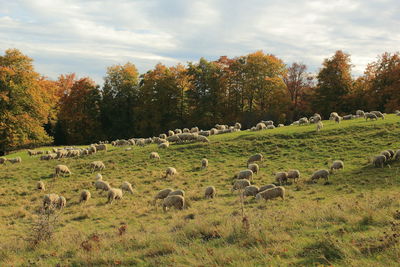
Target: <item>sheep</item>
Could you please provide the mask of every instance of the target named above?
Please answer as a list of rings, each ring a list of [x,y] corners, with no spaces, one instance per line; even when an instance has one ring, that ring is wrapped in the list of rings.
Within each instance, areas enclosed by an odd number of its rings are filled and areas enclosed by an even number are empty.
[[[110,184],[106,181],[104,181],[100,179],[96,181],[95,180],[94,185],[96,190],[100,189],[101,190],[105,191],[109,191],[111,188]]]
[[[83,190],[80,195],[80,201],[79,199],[80,204],[82,202],[86,202],[91,198],[91,194],[90,191],[86,190]]]
[[[184,133],[190,133],[190,130],[187,128],[185,128],[181,131]]]
[[[167,132],[168,136],[169,137],[175,135],[174,131],[170,130]]]
[[[251,163],[258,161],[262,161],[263,159],[263,155],[260,153],[256,153],[258,154],[253,155],[248,159],[247,164],[248,166]]]
[[[167,141],[170,142],[180,142],[181,140],[179,136],[178,135],[177,133],[176,135],[174,135],[167,137]]]
[[[325,178],[323,179],[328,180],[329,172],[328,170],[324,169],[316,171],[312,174],[311,178],[312,182],[313,180],[317,180],[321,178]]]
[[[387,151],[383,151],[382,150],[381,155],[384,155],[386,157],[386,161],[389,161],[387,160],[391,159],[391,153]]]
[[[234,177],[234,179],[245,179],[252,180],[253,176],[253,171],[249,169],[245,170],[243,170],[237,173]]]
[[[309,122],[307,118],[306,117],[302,117],[304,118],[299,119],[299,125],[308,124]]]
[[[384,163],[388,160],[387,159],[385,155],[377,155],[379,156],[375,156],[372,162],[375,167],[379,167],[383,168],[384,167]]]
[[[261,122],[256,125],[256,130],[262,130],[267,128],[267,126],[263,123]]]
[[[45,191],[45,186],[44,182],[40,181],[38,181],[36,187],[37,190]]]
[[[298,181],[299,178],[300,180],[300,171],[298,170],[289,170],[287,173],[287,178],[289,179],[293,179],[295,183],[296,182]]]
[[[286,172],[279,172],[275,174],[275,178],[276,182],[278,182],[281,186],[284,183],[286,183],[288,179],[288,173]]]
[[[61,196],[59,196],[59,198],[57,200],[56,207],[59,209],[63,209],[66,205],[66,201],[65,197]]]
[[[273,125],[269,125],[268,124],[267,129],[275,129],[275,126]]]
[[[248,169],[250,170],[255,174],[257,174],[259,171],[259,165],[255,163],[250,164],[248,165]]]
[[[165,149],[169,147],[169,142],[165,142],[160,144],[159,143],[158,148],[163,149]]]
[[[319,132],[324,126],[322,121],[319,121],[316,125],[316,131]]]
[[[284,127],[286,125],[282,124],[278,124],[278,127]]]
[[[172,167],[168,167],[166,170],[165,174],[165,178],[169,177],[167,176],[172,176],[177,174],[177,170],[176,169]]]
[[[372,111],[369,113],[371,113],[377,116],[377,118],[382,118],[382,120],[385,119],[384,113],[383,115],[380,111]]]
[[[208,159],[204,158],[201,160],[201,168],[203,168],[203,169],[208,167],[209,161],[208,163]]]
[[[241,123],[237,122],[236,122],[234,126],[236,130],[237,128],[239,131],[242,127]]]
[[[5,164],[7,162],[7,158],[3,157],[0,157],[0,164]]]
[[[334,121],[337,123],[340,123],[342,119],[343,118],[339,116],[335,116],[337,117],[334,117]]]
[[[101,151],[102,150],[107,151],[107,145],[105,144],[99,144],[101,145],[97,145],[95,146],[96,150],[97,151]]]
[[[59,196],[56,194],[50,193],[52,194],[46,194],[43,199],[43,206],[45,209],[49,209],[54,208],[56,207]]]
[[[395,151],[391,149],[387,149],[389,150],[385,150],[390,153],[390,158],[392,158],[393,160],[395,153]]]
[[[339,160],[335,160],[332,164],[330,168],[330,172],[333,173],[334,171],[335,170],[344,169],[344,165],[343,161]]]
[[[58,150],[57,153],[57,158],[63,158],[67,156],[68,152],[67,150],[61,149],[62,150]]]
[[[335,120],[336,117],[340,117],[339,116],[337,112],[332,112],[330,115],[329,120]]]
[[[395,160],[400,160],[400,149],[396,151],[394,157]]]
[[[179,195],[185,197],[185,192],[183,190],[179,189],[174,191],[173,191],[168,194],[168,196],[177,195]]]
[[[27,150],[29,156],[37,155],[37,151],[33,150]]]
[[[8,159],[9,162],[13,164],[19,163],[23,162],[22,161],[21,157],[18,157],[14,158]]]
[[[236,190],[243,189],[247,186],[250,186],[251,185],[249,180],[245,179],[239,179],[235,181],[231,190],[232,191]]]
[[[167,197],[173,190],[174,189],[168,188],[161,190],[154,196],[153,204],[155,205],[157,200],[159,199],[163,199]]]
[[[360,117],[365,117],[365,112],[361,110],[357,110],[356,113],[357,116]]]
[[[95,177],[97,181],[98,180],[102,180],[103,178],[101,174],[102,173],[97,173]]]
[[[314,123],[318,123],[318,122],[322,121],[322,118],[320,114],[316,113],[315,113],[313,117],[312,116],[313,120]]]
[[[275,188],[276,186],[273,184],[268,184],[259,188],[259,192],[261,192],[271,188]]]
[[[372,120],[376,119],[374,120],[378,120],[378,118],[375,114],[371,113],[365,113],[364,118],[365,116],[366,122],[368,119]]]
[[[343,120],[349,120],[353,119],[353,115],[349,114],[351,115],[345,115],[343,116]]]
[[[150,159],[160,159],[160,157],[158,153],[156,152],[151,152],[150,155]]]
[[[105,169],[105,166],[103,162],[101,161],[94,161],[90,163],[90,168],[92,173],[97,170],[101,171],[101,170]]]
[[[64,174],[68,174],[70,175],[72,174],[68,167],[65,165],[57,165],[55,168],[55,172],[54,176],[57,177],[61,174],[63,175],[64,178]]]
[[[197,127],[192,127],[190,131],[192,133],[194,133],[199,132],[199,128]]]
[[[110,188],[108,192],[108,199],[107,203],[112,204],[113,201],[118,199],[122,199],[123,194],[121,189],[115,188]]]
[[[159,138],[163,139],[167,139],[167,135],[165,134],[161,134],[160,133]]]
[[[262,124],[263,122],[266,126],[270,125],[273,125],[275,123],[271,120],[267,121],[261,121]]]
[[[208,138],[206,136],[198,135],[197,137],[197,141],[201,142],[208,143],[210,142]]]
[[[214,186],[210,186],[206,188],[205,191],[205,196],[206,200],[208,198],[214,198],[216,195],[216,188]]]
[[[260,189],[256,186],[252,185],[248,186],[247,185],[244,189],[243,194],[244,197],[251,196],[256,196],[258,194],[259,190]]]
[[[164,212],[168,210],[168,208],[173,207],[177,209],[182,210],[185,206],[185,200],[183,196],[177,195],[167,196],[163,201],[162,206]]]
[[[198,134],[199,135],[207,137],[211,135],[211,131],[207,130],[209,131],[199,131]]]
[[[130,183],[126,181],[124,181],[121,186],[121,189],[129,192],[133,194],[134,193],[131,183]]]
[[[175,129],[175,134],[179,134],[183,132],[182,131],[181,129]]]
[[[283,201],[285,197],[285,191],[284,187],[280,186],[277,187],[268,189],[261,192],[256,195],[256,200],[258,201],[262,199],[266,200],[264,201],[270,200],[279,197],[281,197]]]

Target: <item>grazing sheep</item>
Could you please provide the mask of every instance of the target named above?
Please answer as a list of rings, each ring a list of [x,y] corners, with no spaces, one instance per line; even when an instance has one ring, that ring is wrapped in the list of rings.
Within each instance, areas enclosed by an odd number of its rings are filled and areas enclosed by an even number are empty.
[[[273,125],[275,123],[271,120],[267,121],[261,121],[262,124],[263,122],[266,126],[270,125]]]
[[[386,157],[386,161],[390,160],[391,158],[391,153],[387,151],[383,151],[382,150],[381,155],[384,155]]]
[[[393,159],[395,155],[395,151],[391,149],[387,149],[389,150],[385,150],[390,153],[390,158],[392,158]]]
[[[179,195],[174,195],[166,197],[163,201],[162,206],[162,207],[165,213],[169,208],[173,207],[177,209],[182,210],[185,206],[185,200],[183,196]]]
[[[256,128],[256,130],[262,130],[267,128],[267,127],[264,123],[260,122],[261,123],[257,123]]]
[[[267,129],[275,129],[275,126],[273,125],[269,125],[268,124]]]
[[[333,171],[335,170],[344,169],[344,165],[343,161],[339,160],[335,160],[332,164],[330,168],[331,173],[335,172]]]
[[[384,113],[383,115],[380,111],[371,111],[370,113],[374,114],[374,116],[375,114],[377,118],[382,118],[382,120],[385,119]]]
[[[273,184],[268,184],[259,188],[259,192],[261,192],[271,188],[275,188],[276,186]]]
[[[197,137],[197,141],[202,142],[209,143],[210,142],[208,138],[207,137],[202,135],[198,135]]]
[[[49,209],[54,208],[58,205],[57,204],[59,198],[60,197],[56,194],[51,193],[53,194],[48,194],[44,196],[43,201],[43,206],[45,209]]]
[[[150,155],[150,159],[160,159],[160,157],[158,153],[156,152],[151,152]]]
[[[161,190],[156,194],[154,198],[153,203],[155,205],[157,200],[159,199],[163,199],[167,197],[173,190],[174,189],[168,188]]]
[[[316,125],[316,131],[319,132],[324,126],[322,121],[319,121]]]
[[[287,183],[288,177],[288,173],[286,172],[279,172],[275,174],[275,178],[276,182],[278,182],[281,186],[283,183]]]
[[[203,169],[208,167],[209,161],[208,163],[208,159],[204,158],[201,160],[201,168],[203,168]]]
[[[178,134],[170,136],[167,138],[168,143],[169,142],[181,142],[181,140],[179,136],[178,135]]]
[[[211,135],[211,131],[207,130],[209,131],[202,131],[198,132],[199,135],[207,137]]]
[[[278,127],[284,127],[286,125],[282,124],[278,124]]]
[[[351,115],[345,115],[343,116],[343,120],[350,120],[354,118],[353,115],[349,114]]]
[[[37,187],[37,190],[45,191],[45,186],[44,182],[40,181],[38,181],[37,184],[36,189]]]
[[[61,196],[59,196],[59,198],[57,200],[56,207],[59,209],[63,209],[66,205],[66,201],[65,197]]]
[[[181,134],[182,132],[182,130],[180,129],[175,129],[175,134]]]
[[[313,175],[311,177],[312,182],[313,180],[317,180],[321,178],[325,178],[323,179],[328,180],[329,172],[328,170],[322,169],[323,170],[319,170],[313,173]]]
[[[320,114],[316,113],[315,113],[313,117],[312,116],[313,120],[314,123],[318,123],[318,122],[322,121],[322,118]]]
[[[107,145],[105,144],[99,144],[101,145],[97,145],[95,146],[96,150],[97,151],[101,151],[102,150],[107,151]]]
[[[337,123],[340,123],[342,119],[343,118],[339,116],[335,116],[337,117],[334,117],[334,121]]]
[[[161,134],[160,133],[159,138],[163,139],[167,139],[167,135],[165,134]]]
[[[242,127],[241,123],[237,122],[236,122],[234,126],[236,128],[234,129],[239,129],[239,131]]]
[[[259,170],[259,165],[255,163],[250,164],[248,165],[248,169],[252,171],[254,174],[258,174]]]
[[[187,128],[185,128],[181,131],[184,133],[190,133],[190,130]]]
[[[335,120],[336,117],[340,117],[339,116],[337,112],[332,112],[330,115],[329,120]]]
[[[0,157],[0,164],[5,164],[7,160],[8,159],[4,157]]]
[[[102,173],[97,173],[95,177],[97,181],[98,180],[102,180],[103,178],[101,174]]]
[[[55,168],[55,172],[54,176],[57,177],[61,174],[63,175],[63,178],[65,174],[69,174],[70,175],[72,174],[68,167],[65,165],[57,165]]]
[[[104,181],[100,179],[96,181],[95,180],[94,185],[96,190],[100,189],[101,190],[105,191],[109,191],[111,188],[110,184],[106,181]]]
[[[252,180],[253,176],[253,171],[249,169],[245,170],[243,170],[238,173],[234,176],[234,179],[245,179]]]
[[[310,123],[309,122],[307,118],[306,117],[302,117],[304,118],[299,119],[299,125],[302,125]]]
[[[396,160],[400,160],[400,149],[398,150],[397,150],[394,156],[395,161]]]
[[[372,120],[376,119],[374,120],[378,120],[378,118],[375,114],[371,113],[365,113],[365,118],[367,122],[368,119]]]
[[[21,163],[22,161],[21,157],[18,157],[14,158],[8,159],[9,162],[13,164],[17,163]]]
[[[248,166],[251,163],[258,161],[262,161],[263,159],[263,155],[260,153],[256,153],[258,154],[253,155],[248,159],[247,164]]]
[[[247,185],[244,189],[243,194],[244,197],[251,196],[256,196],[258,194],[259,190],[260,189],[256,186],[252,185],[248,186]]]
[[[280,186],[277,187],[265,190],[261,192],[256,195],[256,200],[260,200],[263,199],[267,201],[275,198],[280,197],[281,197],[283,201],[285,197],[285,191],[284,187]]]
[[[192,127],[190,131],[191,133],[195,133],[199,132],[199,128],[197,127]]]
[[[108,201],[106,201],[110,204],[112,204],[113,201],[118,199],[122,199],[123,194],[121,189],[115,188],[110,188],[110,190],[108,192]]]
[[[177,195],[183,196],[183,197],[185,196],[185,192],[183,190],[179,189],[174,191],[173,191],[168,194],[168,196]]]
[[[365,112],[361,110],[357,110],[356,113],[357,116],[360,117],[365,117]]]
[[[177,174],[177,170],[176,169],[172,167],[168,167],[166,170],[165,177],[166,179],[168,176],[172,176]]]
[[[80,199],[79,202],[86,202],[91,198],[91,194],[90,191],[86,190],[83,190],[80,195]]]
[[[210,186],[206,188],[205,191],[205,196],[206,200],[208,198],[214,198],[216,195],[216,188],[214,186]]]
[[[174,131],[170,130],[168,132],[168,137],[175,135]]]
[[[384,167],[384,163],[388,160],[387,159],[385,155],[377,155],[379,156],[375,156],[372,162],[375,167],[379,167],[383,168]]]
[[[236,190],[243,189],[247,186],[250,186],[251,185],[249,180],[245,179],[240,179],[235,181],[231,190],[232,191]]]
[[[163,143],[162,143],[158,145],[158,148],[163,149],[165,149],[169,147],[169,142],[168,141]]]
[[[298,181],[299,178],[300,180],[300,171],[298,170],[289,170],[287,173],[287,178],[289,179],[293,179],[295,183],[296,182]]]
[[[100,171],[106,168],[105,167],[105,166],[103,162],[101,161],[94,161],[90,163],[90,168],[92,173],[97,170]]]
[[[121,189],[129,192],[133,194],[134,193],[133,188],[131,184],[132,183],[130,183],[126,181],[124,181],[121,186]]]

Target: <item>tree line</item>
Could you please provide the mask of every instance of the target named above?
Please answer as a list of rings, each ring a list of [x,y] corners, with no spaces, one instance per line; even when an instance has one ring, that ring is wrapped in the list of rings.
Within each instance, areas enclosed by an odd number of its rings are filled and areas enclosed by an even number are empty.
[[[400,107],[400,53],[384,53],[366,67],[364,74],[354,79],[351,73],[352,66],[350,55],[338,50],[331,57],[324,60],[319,72],[315,74],[308,72],[306,65],[298,62],[288,65],[276,56],[259,51],[243,56],[231,58],[224,56],[213,62],[202,58],[197,62],[190,62],[186,65],[166,66],[160,63],[146,73],[140,74],[134,64],[130,63],[108,67],[101,87],[88,77],[77,78],[75,74],[63,74],[55,81],[42,76],[35,71],[32,59],[15,49],[8,49],[0,59],[0,152],[4,153],[15,149],[53,143],[57,145],[86,144],[102,140],[112,140],[124,138],[153,136],[171,129],[196,126],[207,130],[217,123],[230,124],[239,121],[246,128],[254,125],[262,119],[272,120],[278,123],[288,123],[303,116],[310,116],[316,111],[326,118],[332,110],[341,113],[354,113],[356,109],[392,112]]]

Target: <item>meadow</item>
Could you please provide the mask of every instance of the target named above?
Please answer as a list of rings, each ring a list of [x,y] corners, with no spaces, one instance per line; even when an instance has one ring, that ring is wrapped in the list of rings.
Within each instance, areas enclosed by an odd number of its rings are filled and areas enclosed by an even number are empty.
[[[143,147],[134,147],[129,151],[108,146],[109,150],[84,157],[42,161],[37,156],[29,157],[26,151],[19,151],[6,157],[22,157],[22,164],[0,164],[0,266],[400,266],[400,162],[391,162],[382,169],[371,166],[371,158],[386,149],[400,149],[400,116],[388,115],[385,120],[369,121],[358,119],[336,123],[325,120],[322,132],[315,132],[315,125],[291,126],[255,132],[246,131],[210,136],[210,143],[175,144],[162,151],[153,144]],[[263,153],[264,161],[259,163],[261,172],[254,177],[253,184],[260,186],[274,182],[274,172],[298,169],[302,176],[299,182],[286,185],[286,198],[259,202],[249,197],[244,200],[244,215],[239,194],[231,191],[234,173],[246,169],[247,158],[256,153]],[[53,238],[33,247],[29,239],[33,223],[37,220],[44,193],[56,193],[66,197],[67,205],[57,216]],[[106,194],[94,190],[95,173],[90,172],[89,163],[101,159],[107,167],[102,173],[103,178],[118,188],[126,180],[134,185],[135,194],[125,193],[123,199],[107,205]],[[188,205],[188,209],[163,211],[160,206],[151,204],[154,195],[163,188],[184,189]],[[313,184],[308,179],[314,171],[329,167],[333,160],[344,160],[345,168],[331,175],[328,182],[321,180]],[[72,172],[71,176],[52,178],[56,164],[66,164]],[[204,189],[211,184],[217,188],[217,198],[204,200]],[[91,190],[92,197],[87,204],[79,204],[79,194],[84,189]],[[177,168],[179,175],[164,179],[164,172],[168,166]],[[40,180],[46,184],[46,192],[36,191],[36,183]],[[149,160],[149,154],[154,150],[160,154],[161,160]],[[201,160],[208,157],[210,167],[201,170]],[[37,150],[50,150],[46,147]]]

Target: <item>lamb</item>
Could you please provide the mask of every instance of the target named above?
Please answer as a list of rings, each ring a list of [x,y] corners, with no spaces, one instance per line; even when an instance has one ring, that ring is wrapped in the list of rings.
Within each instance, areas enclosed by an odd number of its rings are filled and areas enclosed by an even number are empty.
[[[154,198],[153,203],[156,204],[156,201],[159,199],[165,199],[169,194],[170,193],[174,190],[170,188],[166,188],[166,189],[161,190],[156,194]]]
[[[44,196],[43,201],[43,207],[46,209],[51,209],[56,207],[59,198],[60,197],[56,194],[51,193],[53,194],[48,194]]]
[[[36,189],[37,187],[37,190],[45,191],[45,186],[44,182],[40,181],[38,181],[37,184]]]
[[[108,201],[106,201],[110,204],[112,204],[113,201],[118,199],[122,199],[123,194],[121,189],[115,188],[110,188],[108,192]]]
[[[130,183],[126,181],[124,181],[121,186],[121,189],[129,192],[133,194],[134,193],[131,183]]]
[[[339,160],[335,160],[332,164],[330,168],[330,172],[333,173],[334,171],[335,170],[344,169],[344,165],[343,161]]]
[[[18,157],[14,158],[8,159],[9,162],[13,164],[17,163],[21,163],[22,161],[21,157]]]
[[[183,190],[179,189],[174,191],[173,191],[168,194],[168,196],[179,195],[184,197],[185,196],[185,192]]]
[[[244,189],[243,194],[244,197],[251,196],[256,196],[259,192],[259,188],[257,186],[251,185],[250,186],[246,186]]]
[[[260,201],[258,200],[264,199],[265,201],[270,200],[279,197],[281,197],[283,201],[285,197],[285,191],[284,187],[280,186],[277,187],[265,190],[261,192],[256,195],[256,200]]]
[[[288,173],[286,172],[279,172],[275,174],[275,178],[276,182],[278,182],[281,186],[284,183],[286,183],[288,179]]]
[[[86,190],[83,190],[80,195],[80,201],[79,199],[80,204],[82,202],[86,202],[91,198],[91,194],[90,191]]]
[[[323,179],[328,180],[329,172],[328,170],[322,169],[323,170],[319,170],[313,173],[313,175],[311,177],[312,182],[313,180],[317,180],[321,178],[325,178]]]
[[[316,130],[318,133],[324,126],[322,121],[320,121],[317,123]]]
[[[245,170],[243,170],[238,173],[234,176],[234,178],[239,179],[245,179],[252,180],[253,176],[253,171],[249,169]]]
[[[250,170],[255,174],[257,174],[259,171],[259,165],[255,163],[250,164],[248,165],[248,169]]]
[[[171,195],[173,196],[169,196],[164,199],[162,205],[164,212],[168,210],[168,208],[174,207],[175,208],[181,210],[185,207],[185,200],[183,196],[177,195]]]
[[[176,169],[172,167],[168,167],[166,170],[165,178],[169,177],[167,176],[172,176],[177,174],[177,170]]]
[[[377,155],[379,156],[375,156],[372,162],[375,167],[379,167],[383,168],[384,166],[384,164],[387,160],[386,156],[382,155]]]
[[[251,163],[258,161],[262,161],[263,159],[263,155],[259,153],[256,153],[258,154],[253,155],[248,159],[247,164],[248,166]]]
[[[243,189],[247,186],[250,186],[251,185],[249,180],[245,179],[240,179],[235,181],[231,190],[232,191],[236,190]]]
[[[201,160],[201,168],[203,168],[203,169],[208,167],[209,161],[208,163],[208,159],[204,158]]]
[[[63,176],[64,178],[64,174],[68,174],[70,175],[72,174],[68,167],[65,165],[57,165],[55,168],[55,172],[54,177],[58,177],[61,173]]]
[[[59,196],[59,198],[57,200],[56,207],[59,209],[63,209],[66,205],[66,201],[65,197],[61,196]]]
[[[289,179],[293,179],[295,183],[296,182],[300,179],[300,171],[298,170],[291,170],[287,172],[287,178]]]
[[[275,188],[276,186],[273,184],[268,184],[259,188],[259,192],[261,192],[271,188]]]
[[[208,198],[214,198],[216,195],[216,188],[214,186],[210,186],[206,188],[205,191],[205,196],[206,200]]]
[[[150,155],[150,159],[160,159],[160,157],[158,153],[156,152],[151,152]]]
[[[383,115],[380,111],[371,111],[370,113],[374,114],[374,116],[375,114],[377,118],[382,118],[382,120],[385,119],[384,113]]]
[[[4,157],[0,157],[0,164],[5,164],[7,160],[8,159]]]
[[[169,142],[167,141],[168,142],[164,142],[158,145],[158,148],[163,149],[165,149],[169,147]]]
[[[101,170],[105,169],[105,166],[103,162],[101,161],[94,161],[90,163],[90,168],[92,173],[97,170],[101,171]]]
[[[105,191],[109,191],[111,188],[110,184],[107,182],[100,179],[96,181],[95,180],[94,185],[97,191],[99,189]]]
[[[378,120],[378,118],[375,114],[371,113],[365,113],[365,118],[367,122],[368,119],[372,120],[376,119],[374,120]]]
[[[197,137],[197,141],[202,142],[209,143],[210,142],[208,138],[207,137],[202,135],[198,135]]]

